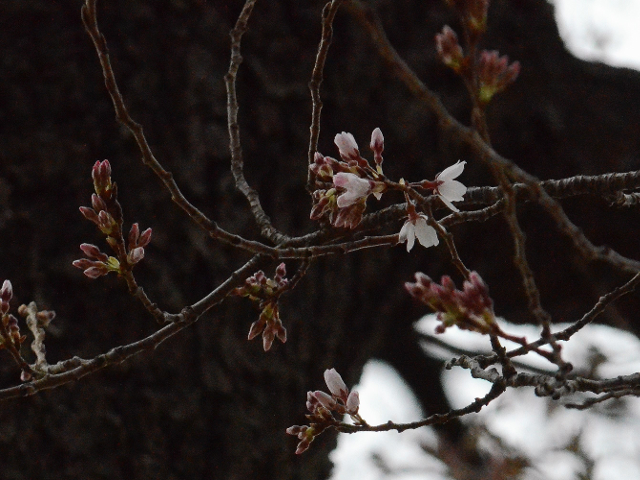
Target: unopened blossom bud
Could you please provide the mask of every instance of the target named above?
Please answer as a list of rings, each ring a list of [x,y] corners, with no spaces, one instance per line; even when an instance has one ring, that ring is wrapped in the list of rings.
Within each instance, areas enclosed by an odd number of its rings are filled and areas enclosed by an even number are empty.
[[[334,142],[339,150],[340,156],[346,161],[357,161],[360,157],[359,149],[354,137],[351,133],[345,132],[335,135]]]
[[[478,62],[479,96],[480,101],[486,104],[490,101],[495,94],[502,91],[516,80],[520,71],[520,66],[519,62],[514,62],[509,65],[507,55],[500,57],[498,51],[485,51],[481,52]]]
[[[282,279],[287,276],[286,275],[286,265],[283,261],[283,263],[279,264],[276,269],[275,276],[276,280]]]
[[[374,160],[377,166],[381,166],[383,162],[382,152],[384,151],[384,137],[382,133],[380,127],[373,130],[370,143],[370,147],[374,154]]]
[[[98,215],[98,227],[103,233],[108,235],[112,233],[114,228],[117,224],[113,216],[103,209]]]
[[[324,374],[324,378],[327,386],[330,392],[336,397],[346,401],[349,393],[349,389],[347,387],[340,374],[333,368],[325,370]]]
[[[134,248],[137,244],[140,234],[139,224],[138,223],[134,223],[131,227],[128,237],[128,244],[130,249]]]
[[[90,267],[85,270],[83,272],[88,278],[95,279],[108,273],[108,269],[104,266],[93,266],[95,267]]]
[[[443,63],[457,72],[459,71],[462,65],[464,58],[463,50],[459,44],[457,34],[448,26],[444,26],[442,33],[438,33],[435,38],[437,51],[440,58]]]
[[[97,246],[90,244],[84,243],[80,245],[80,248],[85,255],[90,258],[104,262],[108,261],[108,256],[102,252],[100,250]]]
[[[321,405],[319,401],[313,394],[310,390],[307,394],[306,407],[307,408],[309,412],[314,413],[320,405]]]
[[[314,391],[313,394],[320,404],[326,408],[332,410],[336,408],[337,404],[336,400],[330,395],[324,392],[320,391]]]
[[[111,179],[111,167],[108,159],[101,162],[97,160],[92,169],[92,176],[95,192],[100,196],[110,196],[112,186]]]
[[[97,212],[108,209],[107,208],[107,206],[104,200],[96,194],[94,192],[91,197],[91,201],[93,209]]]
[[[359,399],[359,395],[357,391],[352,391],[349,395],[346,402],[346,408],[348,413],[355,416],[358,412],[360,402]]]
[[[141,233],[136,246],[143,247],[147,246],[150,242],[152,234],[152,230],[151,228],[147,228]]]
[[[324,156],[317,151],[314,156],[314,162],[308,166],[309,168],[317,178],[323,181],[331,181],[334,173],[329,161],[327,161],[327,157]]]
[[[128,253],[127,258],[128,262],[132,265],[133,265],[141,261],[144,257],[145,251],[144,253],[144,248],[140,247],[136,247]]]
[[[0,289],[0,301],[4,302],[8,302],[12,299],[13,295],[13,290],[12,286],[11,281],[7,279],[3,283],[1,288]]]
[[[99,225],[99,220],[98,215],[94,209],[82,206],[79,209],[82,215],[88,220],[96,224],[97,225]]]
[[[290,435],[297,436],[301,433],[305,434],[303,433],[310,427],[306,425],[303,426],[299,425],[294,425],[286,429],[286,433]]]

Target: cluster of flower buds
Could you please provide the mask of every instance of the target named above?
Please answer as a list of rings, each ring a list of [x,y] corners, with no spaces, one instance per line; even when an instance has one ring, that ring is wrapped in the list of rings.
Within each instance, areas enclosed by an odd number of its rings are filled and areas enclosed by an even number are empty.
[[[474,331],[484,334],[497,333],[499,329],[495,321],[495,315],[493,309],[493,302],[489,295],[488,287],[477,272],[471,272],[463,285],[463,291],[456,290],[455,285],[451,278],[447,276],[443,276],[440,284],[435,283],[425,274],[419,272],[415,274],[416,283],[406,282],[405,287],[412,296],[428,306],[437,313],[437,318],[442,324],[437,327],[436,332],[443,333],[448,326],[456,325],[461,329]]]
[[[80,248],[87,258],[78,259],[72,262],[73,266],[82,269],[84,274],[89,278],[94,279],[112,272],[120,273],[120,263],[115,257],[106,255],[95,245],[85,243],[80,245]]]
[[[297,436],[300,441],[297,446],[295,454],[301,454],[309,448],[311,442],[328,427],[338,424],[339,420],[334,417],[334,413],[341,416],[346,414],[350,416],[356,424],[366,424],[358,413],[359,407],[359,396],[357,392],[349,390],[339,373],[334,369],[327,369],[324,373],[324,379],[331,394],[321,391],[307,392],[306,407],[310,413],[305,416],[310,421],[309,425],[295,425],[287,428],[286,433]]]
[[[150,242],[152,233],[152,229],[148,228],[141,233],[138,223],[134,223],[131,228],[128,237],[128,249],[127,260],[130,265],[134,265],[143,259],[145,253],[144,249]]]
[[[443,31],[435,36],[436,48],[441,61],[465,79],[468,86],[472,85],[479,90],[471,92],[483,106],[488,104],[495,94],[502,91],[516,80],[520,71],[520,65],[517,61],[510,64],[507,56],[500,57],[497,51],[491,51],[483,50],[476,59],[465,54],[459,42],[457,34],[448,26],[444,26]],[[456,9],[461,20],[469,51],[476,51],[479,39],[486,29],[487,13],[490,0],[447,0],[448,4]]]
[[[479,100],[487,105],[495,94],[502,91],[516,80],[520,71],[520,65],[517,61],[510,64],[507,55],[500,57],[498,51],[487,51],[485,50],[481,52],[478,64],[479,96]]]
[[[381,129],[377,128],[372,132],[370,147],[374,154],[374,169],[367,159],[361,156],[357,143],[351,133],[343,132],[336,135],[334,142],[338,148],[341,160],[328,157],[316,152],[313,163],[309,167],[315,178],[316,188],[312,195],[313,203],[310,218],[316,220],[326,216],[334,227],[354,228],[361,222],[363,214],[366,208],[366,200],[371,193],[379,200],[386,187],[382,180],[382,170],[384,143],[384,138]]]
[[[17,318],[13,315],[9,313],[10,307],[10,303],[9,303],[13,296],[13,290],[11,282],[5,279],[0,290],[0,309],[2,325],[0,329],[0,349],[5,348],[10,344],[17,348],[26,339],[26,336],[21,336]]]
[[[447,4],[456,9],[462,21],[465,25],[471,35],[479,35],[485,32],[486,28],[487,15],[489,4],[489,0],[446,0]]]
[[[261,270],[245,280],[244,285],[233,290],[232,294],[246,297],[257,303],[261,311],[259,319],[252,323],[247,340],[251,340],[262,333],[264,351],[269,351],[276,337],[284,344],[287,339],[287,332],[280,319],[278,301],[279,297],[286,289],[289,284],[286,274],[286,265],[282,262],[277,268],[273,279],[267,277]]]
[[[83,216],[95,224],[106,237],[107,242],[117,254],[118,258],[103,253],[97,246],[90,244],[82,244],[80,248],[87,258],[76,260],[72,264],[81,269],[87,277],[94,279],[112,272],[122,273],[123,269],[129,269],[139,262],[144,258],[144,247],[149,244],[152,232],[151,227],[141,232],[138,224],[134,223],[130,230],[126,247],[122,235],[122,213],[120,205],[117,200],[117,188],[111,177],[111,167],[108,160],[96,162],[92,169],[92,178],[95,192],[91,198],[92,207],[81,206],[79,209]],[[122,265],[123,261],[126,265]]]

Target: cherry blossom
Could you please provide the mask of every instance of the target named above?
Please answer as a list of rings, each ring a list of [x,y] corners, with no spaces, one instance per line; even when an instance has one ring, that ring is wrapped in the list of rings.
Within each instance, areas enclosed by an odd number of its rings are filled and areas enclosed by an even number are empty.
[[[420,244],[426,248],[433,246],[437,246],[440,243],[435,229],[427,224],[428,217],[423,214],[415,214],[410,216],[403,226],[399,234],[399,243],[406,243],[408,252],[413,248],[416,237]]]
[[[448,208],[455,212],[460,210],[452,204],[452,202],[463,201],[463,195],[467,192],[467,187],[455,179],[463,172],[466,161],[458,161],[457,163],[447,168],[437,175],[435,180],[436,186],[433,192],[438,195]]]
[[[352,173],[341,172],[334,175],[333,182],[335,186],[347,190],[339,196],[337,200],[337,204],[339,208],[344,208],[352,205],[356,203],[361,199],[366,197],[373,191],[373,182],[369,180],[361,178]]]

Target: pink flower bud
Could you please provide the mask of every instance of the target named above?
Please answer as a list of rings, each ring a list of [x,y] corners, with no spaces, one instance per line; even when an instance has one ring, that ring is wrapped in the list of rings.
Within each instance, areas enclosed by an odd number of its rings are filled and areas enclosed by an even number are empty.
[[[384,149],[384,137],[382,133],[380,127],[373,130],[371,138],[370,147],[374,154],[374,160],[376,164],[380,166],[383,162],[382,153]]]
[[[324,378],[328,388],[332,394],[336,397],[346,401],[349,393],[349,390],[343,380],[339,373],[334,369],[327,369],[324,373]]]
[[[141,233],[137,243],[138,246],[143,247],[147,246],[150,242],[152,234],[152,228],[148,228]]]
[[[104,262],[108,261],[108,256],[102,252],[100,250],[97,246],[90,244],[84,243],[80,245],[80,248],[85,255],[90,258]]]
[[[298,425],[294,425],[286,429],[286,433],[290,435],[297,436],[300,434],[305,432],[309,427],[306,425],[302,426]]]
[[[354,137],[351,133],[343,132],[336,135],[334,141],[339,150],[340,155],[345,161],[354,160],[358,160],[360,157],[359,149]]]
[[[106,275],[108,272],[106,265],[104,268],[95,266],[93,267],[87,268],[83,273],[89,278],[94,279],[98,278],[98,277]]]
[[[357,414],[359,407],[359,396],[358,392],[354,391],[352,391],[349,395],[347,399],[346,404],[347,411],[348,413],[353,415]]]
[[[252,323],[250,329],[248,336],[248,340],[252,340],[254,338],[262,332],[265,326],[266,322],[261,317],[260,319]]]
[[[455,71],[459,71],[463,61],[464,55],[461,47],[459,44],[457,34],[448,26],[444,26],[442,33],[436,34],[436,48],[442,62],[451,68]]]
[[[3,302],[8,302],[12,299],[13,293],[12,285],[9,279],[3,281],[3,283],[1,288],[0,289],[0,300]]]
[[[107,206],[103,199],[94,193],[93,195],[92,193],[91,201],[93,209],[97,212],[108,209],[107,208]]]
[[[92,177],[94,185],[95,192],[100,196],[104,194],[108,195],[112,185],[111,182],[111,167],[108,159],[101,162],[97,160],[92,169]]]
[[[141,261],[144,257],[145,251],[144,253],[144,248],[140,247],[135,248],[129,252],[128,256],[128,260],[131,265],[135,264]]]
[[[96,224],[97,226],[99,223],[98,214],[91,208],[80,206],[79,209],[82,215],[88,220]]]
[[[336,400],[331,396],[324,392],[320,391],[315,391],[313,394],[320,404],[330,410],[334,410],[337,405]]]
[[[103,210],[98,213],[98,226],[104,234],[111,234],[116,223],[113,217],[107,211]]]
[[[130,249],[132,249],[136,247],[140,234],[139,224],[138,223],[134,223],[131,227],[128,237],[128,245]]]

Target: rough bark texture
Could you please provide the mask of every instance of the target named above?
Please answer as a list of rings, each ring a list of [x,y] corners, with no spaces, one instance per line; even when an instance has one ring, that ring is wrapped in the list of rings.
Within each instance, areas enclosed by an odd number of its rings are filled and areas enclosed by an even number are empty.
[[[444,250],[416,248],[410,255],[402,247],[319,260],[281,307],[290,340],[265,355],[259,340],[246,342],[247,330],[257,314],[245,300],[232,299],[153,353],[67,386],[19,401],[5,402],[0,410],[1,479],[66,478],[107,479],[323,479],[331,472],[327,455],[336,443],[330,434],[322,435],[304,456],[294,457],[295,439],[284,434],[286,426],[303,422],[305,391],[322,387],[322,370],[335,366],[350,384],[357,381],[367,359],[384,358],[401,371],[430,413],[447,409],[439,383],[439,364],[417,353],[411,324],[426,312],[410,300],[401,287],[419,269],[434,277],[453,272]],[[12,279],[18,304],[32,300],[59,313],[46,342],[50,362],[76,355],[88,357],[151,333],[156,325],[114,277],[91,282],[70,265],[81,242],[102,242],[97,230],[78,213],[78,206],[88,204],[91,191],[90,168],[96,159],[110,159],[128,221],[154,228],[154,239],[137,274],[146,291],[162,308],[174,311],[208,293],[247,257],[210,241],[171,202],[157,180],[142,166],[133,140],[116,124],[94,50],[80,22],[80,1],[24,0],[0,3],[0,83],[0,278]],[[151,146],[192,202],[227,229],[256,239],[256,227],[230,175],[223,76],[230,60],[228,33],[241,7],[241,1],[161,0],[100,0],[99,19],[130,114],[143,125]],[[523,63],[521,78],[489,108],[489,124],[495,149],[543,179],[637,169],[640,146],[640,73],[575,60],[561,45],[550,6],[543,0],[494,0],[490,10],[490,32],[484,44]],[[238,81],[242,135],[248,181],[261,193],[265,207],[277,227],[295,236],[310,231],[310,200],[304,188],[311,105],[307,87],[320,33],[321,1],[258,1],[243,47],[244,59]],[[464,182],[477,185],[491,183],[487,170],[454,140],[443,136],[433,118],[379,60],[370,40],[345,11],[340,11],[322,90],[324,105],[320,151],[334,155],[333,135],[346,129],[366,146],[372,129],[380,126],[386,137],[385,170],[392,178],[423,179],[464,157],[469,163]],[[531,258],[546,305],[559,321],[575,320],[618,279],[607,270],[577,261],[546,217],[534,208],[525,207],[523,218]],[[372,1],[398,51],[460,120],[468,120],[469,104],[460,81],[436,61],[433,38],[444,24],[457,25],[451,12],[435,0]],[[482,225],[462,225],[454,229],[462,258],[489,282],[498,312],[515,321],[531,321],[509,254],[511,247],[503,220],[496,218]],[[634,213],[609,210],[600,200],[583,199],[565,202],[570,214],[597,244],[607,243],[629,256],[639,257]],[[1,385],[14,384],[18,375],[8,355],[1,354]],[[632,328],[635,318],[620,316],[637,306],[624,304],[606,320]],[[457,425],[447,431],[456,439]]]

